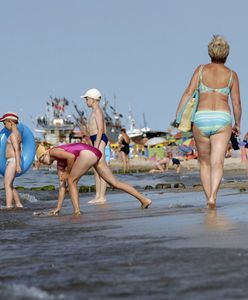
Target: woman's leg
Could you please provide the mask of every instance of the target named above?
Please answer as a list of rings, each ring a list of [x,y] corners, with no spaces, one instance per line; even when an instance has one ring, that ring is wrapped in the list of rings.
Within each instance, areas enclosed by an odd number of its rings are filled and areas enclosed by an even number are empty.
[[[83,176],[89,169],[91,167],[96,164],[97,160],[97,158],[93,152],[87,150],[83,150],[78,157],[75,162],[68,178],[68,182],[70,193],[71,199],[73,206],[75,215],[76,214],[80,214],[80,208],[79,201],[78,188],[77,184],[81,176]]]
[[[224,129],[210,137],[211,149],[210,159],[211,163],[211,187],[209,199],[209,203],[210,203],[212,207],[215,207],[217,194],[221,180],[223,176],[224,162],[227,146],[228,143],[230,139],[231,133],[231,129],[232,131],[231,125],[227,125]]]
[[[121,158],[123,165],[123,171],[125,174],[127,170],[126,155],[123,151],[122,151],[119,153],[121,154]]]
[[[130,169],[129,160],[129,156],[128,155],[130,154],[125,154],[126,166],[126,170],[128,173]]]
[[[16,166],[15,162],[8,162],[7,164],[5,173],[4,178],[4,183],[6,194],[6,207],[8,208],[12,208],[13,206],[13,196],[14,198],[13,191],[13,182],[15,177],[16,171]]]
[[[210,139],[202,134],[202,132],[195,126],[193,126],[193,133],[198,153],[198,159],[200,166],[200,176],[203,187],[207,200],[207,202],[209,198],[211,193],[211,175],[210,154]]]
[[[117,180],[117,179],[112,173],[109,167],[106,163],[105,161],[99,161],[95,166],[95,168],[98,173],[106,182],[110,184],[114,187],[122,190],[137,198],[141,203],[141,207],[144,208],[148,208],[151,203],[151,200],[145,197],[141,194],[134,188],[126,183],[121,182]]]

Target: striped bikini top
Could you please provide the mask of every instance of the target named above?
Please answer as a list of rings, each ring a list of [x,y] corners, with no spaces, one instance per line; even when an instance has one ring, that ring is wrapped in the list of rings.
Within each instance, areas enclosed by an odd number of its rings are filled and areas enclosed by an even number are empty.
[[[231,83],[233,78],[232,74],[232,70],[231,72],[229,80],[227,86],[222,88],[211,88],[205,85],[202,81],[202,72],[204,65],[202,65],[199,72],[199,84],[198,88],[200,93],[208,93],[217,92],[227,96],[230,94],[231,88]]]

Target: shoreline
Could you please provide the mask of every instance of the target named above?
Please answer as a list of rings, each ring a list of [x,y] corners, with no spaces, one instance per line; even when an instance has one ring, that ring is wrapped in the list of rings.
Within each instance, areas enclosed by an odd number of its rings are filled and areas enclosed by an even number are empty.
[[[241,159],[239,155],[229,158],[225,158],[224,163],[224,171],[231,170],[235,172],[235,171],[240,170],[244,170],[244,171],[248,169],[248,161],[241,161]],[[130,164],[130,170],[137,170],[144,171],[148,170],[148,171],[154,168],[154,161],[149,160],[144,158],[133,158],[129,160]],[[186,160],[181,162],[182,170],[195,171],[199,170],[199,164],[197,159]],[[111,160],[109,164],[113,171],[117,169],[122,170],[122,161],[120,160]],[[173,170],[174,168],[170,163],[169,168],[169,170]]]

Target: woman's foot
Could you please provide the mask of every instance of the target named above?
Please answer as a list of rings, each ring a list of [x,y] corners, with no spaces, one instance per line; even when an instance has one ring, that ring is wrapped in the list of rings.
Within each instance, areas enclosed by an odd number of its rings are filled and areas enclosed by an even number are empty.
[[[142,204],[141,207],[142,209],[146,209],[151,205],[152,201],[150,199],[146,199]]]
[[[209,202],[211,201],[207,202],[207,207],[212,210],[215,210],[216,208],[216,202],[214,201]]]
[[[208,200],[207,205],[209,209],[216,209],[216,197],[209,197]]]

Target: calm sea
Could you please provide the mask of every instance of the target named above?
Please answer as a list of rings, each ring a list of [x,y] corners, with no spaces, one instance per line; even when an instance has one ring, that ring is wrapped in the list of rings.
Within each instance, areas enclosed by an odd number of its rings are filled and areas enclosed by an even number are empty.
[[[205,200],[202,192],[180,193],[170,190],[143,190],[146,185],[154,186],[158,183],[177,183],[182,182],[188,186],[199,183],[199,172],[177,175],[173,171],[166,174],[149,174],[145,173],[126,175],[118,175],[118,179],[131,183],[153,200],[153,205],[147,210],[140,209],[138,202],[129,195],[117,191],[109,192],[107,204],[95,206],[87,203],[95,194],[80,194],[81,207],[83,214],[79,217],[73,217],[69,196],[66,197],[62,214],[57,217],[38,217],[33,215],[34,211],[53,208],[56,204],[57,191],[37,191],[25,190],[19,192],[26,209],[6,212],[0,209],[0,299],[73,299],[237,299],[247,299],[248,261],[248,194],[233,190],[221,190],[217,212],[210,213],[205,207]],[[47,170],[31,170],[16,180],[16,186],[34,187],[53,184],[57,187],[57,178],[54,172]],[[94,183],[94,176],[85,176],[79,183],[89,185]],[[225,180],[246,180],[244,176],[230,175]],[[1,203],[3,206],[4,191],[0,190]],[[2,187],[2,177],[0,183]]]

